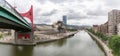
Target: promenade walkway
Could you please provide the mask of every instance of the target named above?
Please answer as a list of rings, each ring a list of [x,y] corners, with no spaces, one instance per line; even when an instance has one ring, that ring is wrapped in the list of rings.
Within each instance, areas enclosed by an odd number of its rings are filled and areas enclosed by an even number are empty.
[[[87,31],[92,37],[94,39],[101,45],[106,55],[107,56],[113,56],[111,48],[110,50],[107,45],[96,36],[91,33]]]
[[[35,38],[33,43],[32,43],[26,39],[24,40],[20,40],[20,38],[17,42],[17,44],[26,45],[35,45],[39,43],[47,42],[57,40],[64,38],[65,38],[76,33],[77,32],[73,32],[59,33],[55,32],[57,33],[50,32],[52,33],[48,33],[47,31],[38,31],[38,32],[34,34]],[[0,43],[7,44],[15,44],[15,38],[9,35],[7,36],[3,36],[3,38],[0,38]],[[43,34],[43,32],[44,32],[44,33]],[[46,33],[45,34],[45,32],[46,32]],[[21,44],[22,43],[24,44]]]
[[[77,32],[68,32],[64,33],[58,33],[49,35],[45,34],[35,34],[35,41],[36,43],[49,41],[57,40],[68,37],[76,33]]]

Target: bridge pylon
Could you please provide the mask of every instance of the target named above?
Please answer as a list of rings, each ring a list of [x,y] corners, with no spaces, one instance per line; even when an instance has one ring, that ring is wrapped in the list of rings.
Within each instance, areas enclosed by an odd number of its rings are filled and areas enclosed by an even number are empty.
[[[34,32],[34,28],[33,17],[33,6],[31,4],[31,8],[29,9],[30,10],[24,13],[20,13],[21,16],[26,17],[31,21],[32,25],[31,26],[32,30],[29,32],[16,31],[15,34],[15,43],[20,44],[29,43],[31,43],[29,44],[34,43],[34,34],[33,36]]]
[[[21,45],[19,44],[27,45],[35,43],[34,42],[34,35],[33,34],[35,33],[31,32],[27,32],[15,31],[15,44]]]

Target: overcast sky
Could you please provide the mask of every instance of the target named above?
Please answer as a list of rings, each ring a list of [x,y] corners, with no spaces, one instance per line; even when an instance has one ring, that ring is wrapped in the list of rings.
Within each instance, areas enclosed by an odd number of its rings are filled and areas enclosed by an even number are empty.
[[[68,19],[68,24],[77,25],[89,25],[98,24],[102,24],[106,22],[107,22],[108,18],[107,14],[109,14],[107,13],[113,9],[118,9],[119,11],[120,7],[119,5],[120,5],[119,1],[120,3],[120,0],[5,0],[8,1],[13,7],[14,5],[18,8],[16,8],[19,12],[23,13],[21,12],[25,12],[29,10],[31,5],[33,5],[34,13],[34,23],[38,23],[40,24],[42,23],[51,24],[59,20],[62,20],[62,16],[65,15],[67,15]]]

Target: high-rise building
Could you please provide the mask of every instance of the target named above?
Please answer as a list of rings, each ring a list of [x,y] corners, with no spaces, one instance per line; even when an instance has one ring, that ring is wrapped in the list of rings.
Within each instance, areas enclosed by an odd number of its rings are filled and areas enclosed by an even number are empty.
[[[113,10],[109,12],[108,15],[108,34],[111,35],[117,34],[117,29],[118,31],[117,26],[120,22],[120,10]]]
[[[67,16],[65,14],[63,17],[63,22],[66,26],[67,24]]]

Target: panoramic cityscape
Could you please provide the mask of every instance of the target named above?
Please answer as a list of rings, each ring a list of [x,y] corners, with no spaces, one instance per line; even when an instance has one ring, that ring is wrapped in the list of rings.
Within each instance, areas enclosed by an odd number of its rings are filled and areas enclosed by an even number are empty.
[[[119,0],[114,0],[116,1],[110,0],[0,0],[0,56],[120,56],[120,5]]]

